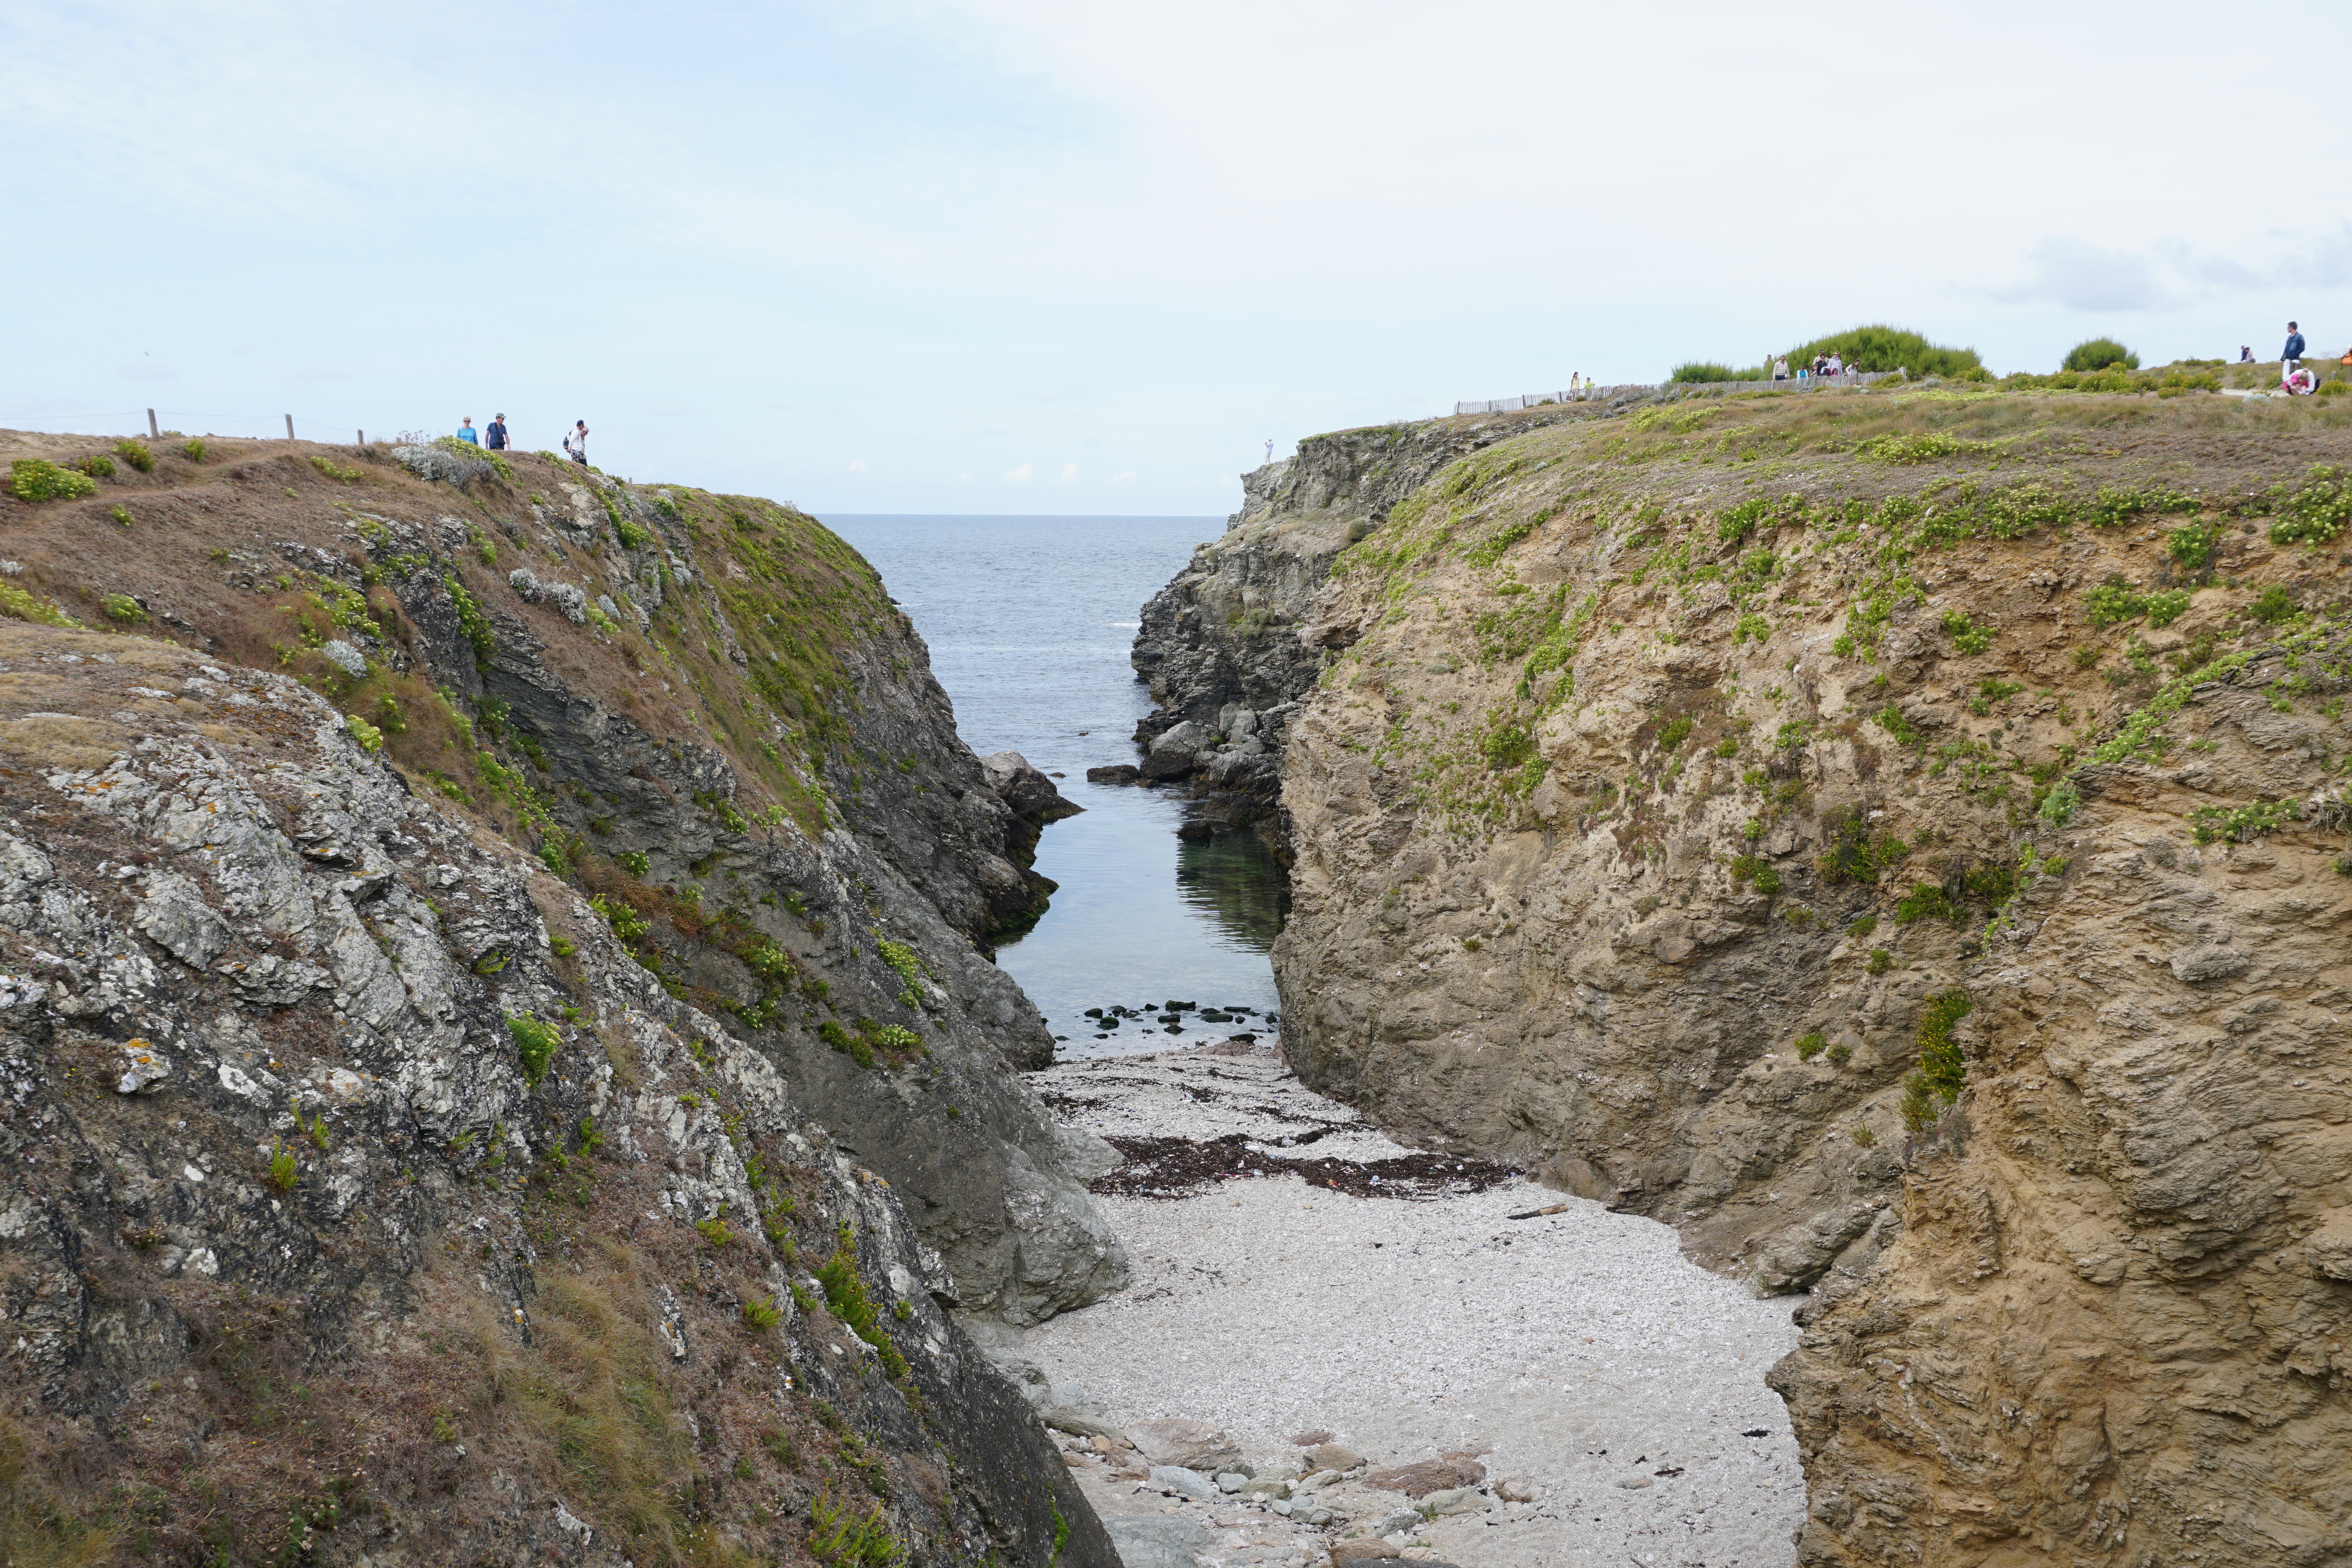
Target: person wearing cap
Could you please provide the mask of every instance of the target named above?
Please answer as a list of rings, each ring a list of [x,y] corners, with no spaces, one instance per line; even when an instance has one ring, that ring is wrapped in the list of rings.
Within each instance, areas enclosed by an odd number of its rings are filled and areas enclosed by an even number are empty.
[[[502,413],[495,416],[494,421],[486,428],[487,444],[490,450],[503,450],[509,446],[509,432]]]

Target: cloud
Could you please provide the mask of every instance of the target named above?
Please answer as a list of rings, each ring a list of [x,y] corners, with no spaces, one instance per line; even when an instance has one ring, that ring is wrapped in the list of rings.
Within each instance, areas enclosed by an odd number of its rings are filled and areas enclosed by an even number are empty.
[[[1134,471],[1125,471],[1113,476],[1109,483],[1115,485],[1129,483],[1134,481],[1138,476]]]
[[[1066,463],[1061,470],[1060,482],[1066,485],[1075,483],[1079,469],[1075,463]]]
[[[862,474],[867,472],[867,465],[864,460],[858,459],[851,462],[847,466],[847,471],[856,474]]]
[[[2014,303],[2053,303],[2088,312],[2144,311],[2175,308],[2180,301],[2160,280],[2147,256],[2099,246],[2072,235],[2055,235],[2041,241],[2027,253],[2032,274],[2019,283],[1987,290],[1994,298]]]
[[[1032,463],[1025,462],[1021,465],[1006,472],[1003,476],[1004,481],[1010,483],[1027,483],[1031,478],[1034,471]]]

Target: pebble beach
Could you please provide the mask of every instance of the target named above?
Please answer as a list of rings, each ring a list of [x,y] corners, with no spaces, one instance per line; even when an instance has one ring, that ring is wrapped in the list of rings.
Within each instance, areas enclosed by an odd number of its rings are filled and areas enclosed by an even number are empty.
[[[1071,1464],[1119,1539],[1129,1568],[1324,1562],[1388,1555],[1489,1568],[1641,1563],[1688,1568],[1786,1568],[1803,1509],[1803,1485],[1787,1416],[1762,1375],[1795,1342],[1790,1300],[1763,1301],[1683,1260],[1669,1228],[1578,1199],[1555,1215],[1509,1218],[1563,1201],[1559,1194],[1487,1166],[1445,1161],[1393,1145],[1350,1111],[1298,1085],[1270,1046],[1236,1042],[1057,1065],[1032,1081],[1068,1124],[1160,1157],[1105,1179],[1099,1198],[1134,1258],[1134,1281],[1122,1294],[1001,1344],[1000,1354],[1030,1364],[1033,1396],[1072,1426],[1119,1434],[1118,1440],[1065,1432]],[[1125,1443],[1127,1428],[1171,1419],[1213,1428],[1243,1456],[1223,1484],[1255,1477],[1252,1491],[1192,1498]],[[1412,1493],[1372,1483],[1401,1467],[1451,1458],[1467,1484]],[[1328,1443],[1363,1458],[1360,1468],[1308,1480],[1309,1455]],[[1191,1161],[1165,1157],[1178,1140],[1199,1148]],[[1382,1184],[1360,1171],[1408,1173]]]

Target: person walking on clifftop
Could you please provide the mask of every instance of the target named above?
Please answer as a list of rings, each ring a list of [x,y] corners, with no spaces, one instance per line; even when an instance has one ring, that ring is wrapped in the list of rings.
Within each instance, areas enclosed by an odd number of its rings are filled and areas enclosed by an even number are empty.
[[[472,426],[469,415],[461,419],[461,425],[455,434],[456,439],[470,444],[479,444],[478,437]]]
[[[507,449],[509,443],[509,432],[504,421],[503,413],[498,414],[486,429],[487,444],[489,449],[494,451]]]
[[[565,436],[563,445],[565,453],[576,464],[586,467],[585,446],[588,432],[584,420],[577,421],[573,430]]]
[[[2296,368],[2305,352],[2306,347],[2305,340],[2295,322],[2291,320],[2288,324],[2288,335],[2282,351],[2283,369],[2289,371]]]

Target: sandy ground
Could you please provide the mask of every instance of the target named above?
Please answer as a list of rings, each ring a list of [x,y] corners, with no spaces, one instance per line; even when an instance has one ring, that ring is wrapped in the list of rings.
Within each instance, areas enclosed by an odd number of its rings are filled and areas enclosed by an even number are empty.
[[[1789,1300],[1764,1301],[1682,1260],[1670,1228],[1581,1201],[1559,1216],[1512,1221],[1506,1215],[1561,1199],[1525,1182],[1414,1200],[1355,1197],[1286,1176],[1224,1181],[1186,1198],[1106,1197],[1103,1205],[1135,1256],[1136,1281],[1122,1296],[1032,1330],[1019,1348],[1057,1385],[1076,1385],[1118,1426],[1158,1416],[1186,1416],[1226,1428],[1255,1460],[1297,1459],[1292,1435],[1319,1427],[1380,1465],[1483,1449],[1490,1484],[1517,1477],[1535,1500],[1476,1500],[1485,1506],[1396,1533],[1408,1552],[1477,1568],[1550,1568],[1586,1563],[1774,1568],[1792,1563],[1804,1492],[1786,1415],[1761,1375],[1795,1341]],[[1286,1075],[1270,1050],[1227,1057],[1200,1047],[1157,1056],[1056,1066],[1034,1079],[1067,1120],[1105,1135],[1171,1134],[1203,1140],[1239,1131],[1276,1156],[1369,1160],[1409,1154]],[[1205,1528],[1202,1563],[1322,1562],[1326,1548],[1412,1506],[1401,1494],[1343,1485],[1315,1495],[1344,1517],[1313,1531],[1252,1507],[1180,1504],[1134,1478],[1113,1482],[1108,1462],[1076,1466],[1108,1515],[1170,1514]],[[1305,1147],[1275,1142],[1319,1132]]]

